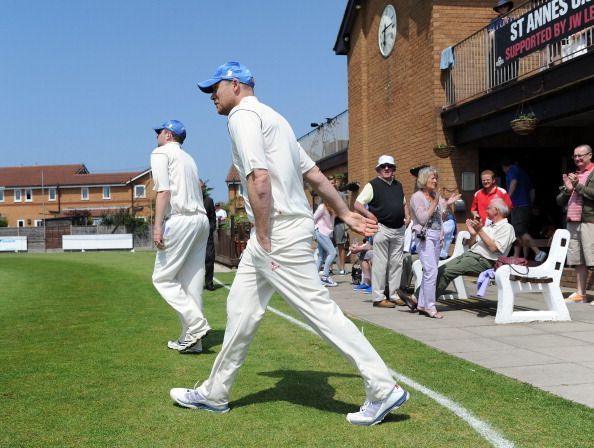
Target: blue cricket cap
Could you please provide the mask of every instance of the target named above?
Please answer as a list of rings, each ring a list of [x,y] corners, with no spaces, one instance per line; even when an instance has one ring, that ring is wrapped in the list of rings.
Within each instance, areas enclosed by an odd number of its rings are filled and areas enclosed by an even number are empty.
[[[155,132],[159,133],[163,129],[167,129],[180,137],[185,140],[186,136],[186,130],[184,124],[177,120],[170,120],[165,122],[160,126],[154,128]]]
[[[223,80],[231,80],[236,79],[241,83],[254,87],[255,83],[254,78],[250,70],[245,66],[238,62],[230,61],[218,67],[213,76],[210,78],[197,84],[201,91],[205,93],[213,93],[213,86]]]

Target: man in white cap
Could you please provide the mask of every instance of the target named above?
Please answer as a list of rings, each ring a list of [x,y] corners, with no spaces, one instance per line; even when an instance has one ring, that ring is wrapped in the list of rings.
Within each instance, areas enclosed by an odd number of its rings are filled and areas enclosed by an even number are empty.
[[[352,229],[366,235],[372,235],[377,229],[375,222],[349,210],[334,188],[298,143],[291,127],[283,117],[254,96],[254,80],[248,68],[236,62],[229,62],[219,67],[212,78],[198,84],[202,91],[210,94],[218,113],[228,116],[228,128],[232,143],[232,156],[244,189],[246,211],[254,227],[241,261],[227,300],[228,320],[222,348],[215,361],[209,378],[196,389],[175,388],[170,391],[171,398],[182,407],[203,409],[213,412],[227,412],[231,387],[245,357],[272,295],[276,291],[297,310],[316,332],[335,347],[360,373],[364,380],[367,399],[360,411],[348,414],[346,419],[352,424],[373,425],[382,421],[386,414],[404,404],[409,394],[397,384],[383,361],[367,340],[331,299],[327,290],[320,281],[311,246],[314,231],[313,216],[303,188],[304,178]]]
[[[185,126],[177,120],[170,120],[155,128],[158,147],[151,153],[151,166],[156,199],[153,238],[157,253],[152,279],[155,287],[161,295],[178,314],[181,322],[182,330],[179,338],[168,342],[168,347],[183,353],[198,353],[202,351],[201,339],[211,330],[202,312],[202,290],[204,282],[205,254],[209,231],[209,224],[203,202],[197,166],[192,157],[181,148],[186,136]]]
[[[372,268],[372,299],[374,307],[387,308],[394,308],[396,304],[405,305],[404,301],[398,297],[397,292],[401,280],[402,270],[403,250],[405,230],[409,220],[408,210],[402,186],[394,177],[394,172],[396,168],[394,157],[387,155],[381,155],[376,166],[377,177],[365,185],[355,202],[355,210],[379,224],[379,231],[373,238],[374,254],[374,260]],[[384,293],[388,289],[388,296]]]

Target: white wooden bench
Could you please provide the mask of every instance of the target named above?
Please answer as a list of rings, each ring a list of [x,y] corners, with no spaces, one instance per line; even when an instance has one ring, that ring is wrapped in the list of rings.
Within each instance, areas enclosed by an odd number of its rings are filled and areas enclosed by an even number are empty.
[[[466,244],[470,237],[470,233],[467,231],[459,231],[456,237],[454,249],[451,256],[445,260],[439,260],[438,267],[448,262],[464,253],[466,249]],[[468,295],[463,276],[459,276],[452,281],[456,290],[457,297],[461,299],[467,299]],[[416,260],[413,264],[413,273],[415,277],[415,291],[419,288],[422,280],[422,266],[420,260]],[[454,299],[454,294],[447,294],[440,296],[443,299]]]
[[[498,303],[495,324],[541,321],[571,321],[567,307],[560,289],[560,282],[567,253],[570,235],[566,229],[557,229],[554,234],[547,259],[543,264],[535,267],[529,267],[514,265],[505,265],[496,270],[495,279],[497,287]],[[514,305],[516,294],[525,294],[528,293],[541,293],[547,309],[530,311],[514,311]]]

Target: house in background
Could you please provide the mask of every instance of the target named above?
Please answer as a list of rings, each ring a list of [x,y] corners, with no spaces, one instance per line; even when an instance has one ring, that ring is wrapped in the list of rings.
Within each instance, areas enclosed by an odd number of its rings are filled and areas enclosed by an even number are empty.
[[[228,211],[229,215],[233,215],[245,213],[245,206],[243,192],[244,194],[238,171],[232,163],[225,180],[228,187]]]
[[[33,227],[42,226],[45,219],[66,217],[83,216],[92,217],[94,223],[99,223],[103,216],[116,214],[121,211],[126,211],[135,216],[150,222],[153,214],[152,203],[154,196],[150,169],[142,171],[114,173],[90,173],[84,164],[10,167],[0,167],[0,215],[8,220],[8,227]]]

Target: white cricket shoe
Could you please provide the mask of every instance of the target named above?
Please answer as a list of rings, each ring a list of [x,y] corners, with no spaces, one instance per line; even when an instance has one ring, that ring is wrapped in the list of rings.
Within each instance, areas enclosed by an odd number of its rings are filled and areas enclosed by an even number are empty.
[[[178,351],[184,354],[200,353],[203,352],[201,339],[197,342],[191,347],[187,348],[187,344],[179,340],[176,341],[168,341],[167,346],[171,349]]]
[[[201,409],[218,413],[225,413],[230,410],[228,405],[220,406],[215,405],[204,397],[197,389],[177,388],[172,388],[170,391],[170,397],[180,406],[192,409]]]
[[[361,407],[359,412],[351,413],[347,414],[347,420],[351,423],[357,425],[371,426],[380,423],[388,413],[400,407],[408,400],[409,396],[408,392],[399,386],[397,385],[386,399],[378,401],[373,401],[366,400]]]

